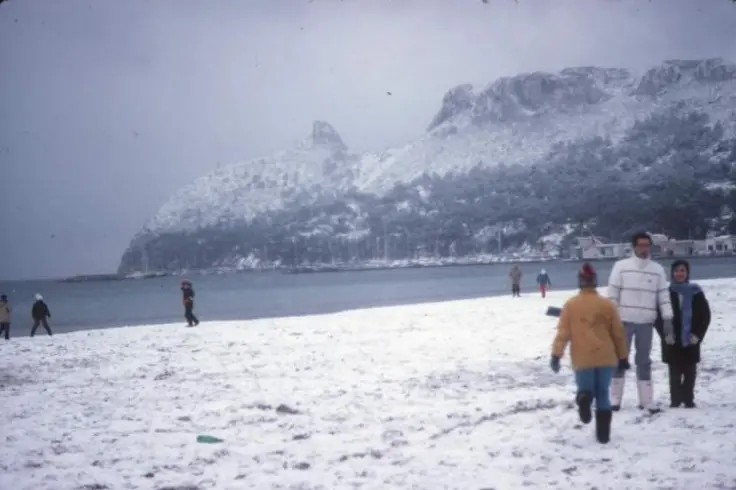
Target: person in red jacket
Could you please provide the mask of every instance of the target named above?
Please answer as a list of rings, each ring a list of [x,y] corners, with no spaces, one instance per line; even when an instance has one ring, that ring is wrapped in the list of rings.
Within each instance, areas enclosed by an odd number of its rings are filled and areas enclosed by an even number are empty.
[[[537,277],[537,283],[539,287],[541,294],[542,298],[545,298],[547,290],[551,287],[551,280],[546,270],[542,268]]]
[[[199,320],[193,313],[195,293],[189,280],[183,280],[181,284],[182,299],[185,310],[185,318],[187,321],[189,327],[191,327],[199,324]]]

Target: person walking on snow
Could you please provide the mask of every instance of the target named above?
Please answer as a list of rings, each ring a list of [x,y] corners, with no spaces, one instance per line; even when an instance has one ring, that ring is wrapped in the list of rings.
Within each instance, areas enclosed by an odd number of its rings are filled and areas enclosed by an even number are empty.
[[[632,340],[636,349],[635,359],[639,408],[648,410],[652,414],[660,410],[654,403],[651,375],[651,354],[654,325],[659,310],[662,318],[662,329],[668,345],[674,343],[673,312],[668,286],[667,276],[663,267],[650,259],[652,240],[647,233],[639,232],[632,236],[633,256],[617,261],[613,266],[608,283],[608,296],[617,306],[626,331],[627,347],[631,349]],[[611,394],[613,410],[619,410],[622,402],[625,383],[625,371],[619,370],[614,375]]]
[[[697,366],[700,360],[700,347],[710,324],[711,314],[709,304],[703,291],[697,284],[689,282],[690,266],[686,260],[676,260],[671,267],[671,281],[669,292],[673,308],[674,342],[667,343],[661,315],[656,320],[655,327],[661,339],[662,361],[668,365],[671,408],[677,408],[684,404],[685,408],[695,408],[694,394]]]
[[[191,327],[199,324],[199,320],[193,313],[195,293],[189,280],[183,280],[181,284],[182,298],[185,311],[185,318],[187,321],[189,327]]]
[[[568,343],[577,386],[576,402],[580,419],[585,425],[592,421],[591,403],[595,400],[596,438],[601,443],[609,443],[612,414],[612,409],[609,393],[611,380],[616,369],[625,370],[629,368],[628,353],[624,328],[615,305],[608,299],[600,296],[597,291],[597,273],[590,263],[584,263],[578,274],[580,292],[566,302],[562,309],[558,322],[557,333],[553,342],[550,367],[556,374],[560,369],[560,360]]]
[[[546,297],[546,292],[551,286],[551,281],[548,274],[545,269],[542,269],[537,277],[537,282],[543,299]]]
[[[512,283],[512,297],[520,297],[520,284],[522,276],[522,273],[518,265],[514,265],[509,273],[509,277]]]
[[[36,294],[34,303],[32,306],[31,315],[34,323],[30,335],[33,338],[38,327],[42,325],[47,332],[49,336],[53,335],[47,320],[51,318],[51,312],[40,294]]]
[[[11,319],[11,309],[6,295],[2,294],[0,297],[0,336],[4,331],[5,340],[9,340],[9,335]]]

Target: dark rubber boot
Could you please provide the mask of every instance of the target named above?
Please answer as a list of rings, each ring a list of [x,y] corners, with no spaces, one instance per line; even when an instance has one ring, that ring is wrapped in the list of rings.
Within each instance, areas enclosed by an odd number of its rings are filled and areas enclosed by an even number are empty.
[[[696,406],[694,402],[694,390],[697,373],[697,365],[693,363],[683,366],[683,373],[682,396],[683,401],[686,408],[695,408]]]
[[[604,444],[608,443],[610,440],[610,434],[612,418],[612,412],[608,410],[596,410],[596,437],[599,443]]]
[[[577,393],[576,398],[576,403],[578,407],[578,412],[581,422],[587,424],[591,422],[592,418],[591,406],[593,399],[591,392],[583,391]]]
[[[670,392],[670,408],[677,408],[682,405],[684,396],[682,379],[683,375],[682,365],[669,363],[668,366],[669,386]]]

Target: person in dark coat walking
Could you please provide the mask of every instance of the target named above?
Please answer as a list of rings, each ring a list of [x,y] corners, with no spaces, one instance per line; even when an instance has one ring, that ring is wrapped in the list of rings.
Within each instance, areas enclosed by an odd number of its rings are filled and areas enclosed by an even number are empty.
[[[520,284],[522,277],[522,272],[518,265],[514,265],[509,273],[509,277],[512,283],[512,297],[520,297]]]
[[[671,267],[671,281],[669,289],[673,310],[674,339],[666,337],[661,316],[655,321],[655,328],[661,338],[662,354],[662,361],[668,365],[669,377],[671,408],[677,408],[684,404],[685,408],[695,408],[694,395],[697,367],[701,357],[701,345],[710,323],[711,315],[709,304],[703,291],[697,284],[689,282],[690,266],[686,260],[676,260]]]
[[[5,340],[9,340],[9,335],[11,319],[11,309],[6,295],[2,294],[0,297],[0,335],[4,332]]]
[[[199,324],[198,318],[194,315],[193,311],[194,305],[194,299],[195,293],[193,289],[190,281],[186,280],[181,282],[182,299],[185,310],[185,319],[187,320],[188,326],[192,327]]]
[[[52,334],[48,321],[51,317],[50,311],[40,294],[36,294],[34,304],[33,304],[31,313],[34,323],[31,332],[31,338],[35,335],[36,331],[39,326],[43,326],[50,337]]]

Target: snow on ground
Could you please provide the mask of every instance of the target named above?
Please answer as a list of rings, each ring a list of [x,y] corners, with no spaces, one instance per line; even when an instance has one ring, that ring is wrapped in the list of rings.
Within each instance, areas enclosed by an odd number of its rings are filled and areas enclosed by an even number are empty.
[[[595,443],[592,426],[580,427],[572,402],[574,387],[568,367],[556,376],[547,369],[555,321],[542,315],[548,304],[560,305],[572,292],[553,292],[546,301],[532,294],[518,299],[507,297],[354,311],[322,316],[204,324],[197,328],[170,325],[78,332],[53,337],[19,338],[0,346],[0,439],[0,488],[4,490],[129,489],[447,489],[731,489],[736,488],[735,328],[736,289],[732,280],[703,281],[714,311],[714,323],[705,341],[696,410],[670,410],[650,419],[635,410],[634,382],[630,376],[625,409],[614,417],[612,442],[605,447]],[[665,372],[655,351],[656,398],[667,404]],[[199,433],[224,438],[221,444],[197,444]]]

